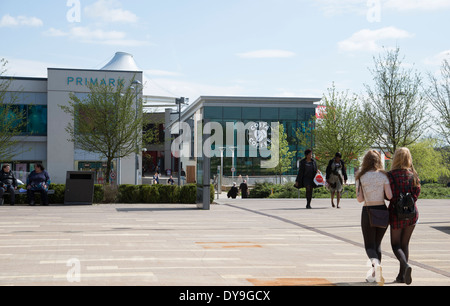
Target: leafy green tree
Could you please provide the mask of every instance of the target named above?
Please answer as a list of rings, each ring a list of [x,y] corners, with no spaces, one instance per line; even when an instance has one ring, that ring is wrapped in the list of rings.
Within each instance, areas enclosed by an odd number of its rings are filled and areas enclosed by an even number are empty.
[[[122,81],[115,87],[103,84],[89,84],[90,94],[82,100],[72,93],[68,106],[60,106],[64,111],[72,116],[73,121],[68,123],[66,130],[70,136],[70,141],[74,142],[76,147],[85,151],[99,154],[103,156],[107,162],[106,178],[108,184],[112,166],[113,159],[127,157],[134,153],[140,154],[143,141],[143,127],[145,124],[144,119],[142,102],[140,98],[140,92],[132,87],[133,80],[127,87]]]
[[[281,184],[281,178],[283,174],[292,168],[292,162],[293,158],[296,154],[296,151],[290,151],[288,140],[287,141],[288,136],[286,132],[283,124],[279,124],[279,132],[278,143],[272,143],[272,147],[278,147],[279,151],[279,162],[277,166],[273,170],[275,174],[279,176]]]
[[[364,154],[364,152],[368,150],[372,144],[373,136],[364,129],[364,117],[357,101],[359,99],[355,94],[350,96],[348,92],[338,92],[334,84],[324,96],[322,101],[325,109],[320,119],[316,120],[315,138],[316,142],[314,150],[316,156],[321,167],[325,167],[330,159],[334,157],[337,152],[342,153],[342,159],[347,165],[354,166],[358,166],[358,158]]]
[[[436,182],[442,177],[448,177],[450,174],[450,167],[445,159],[444,152],[436,149],[437,140],[433,139],[426,139],[415,143],[409,147],[413,158],[414,166],[421,180],[431,182]]]
[[[15,137],[20,135],[25,127],[26,127],[25,114],[19,111],[19,109],[14,105],[17,100],[17,96],[10,92],[8,92],[11,84],[11,79],[3,76],[6,71],[7,60],[3,59],[0,59],[0,145],[0,161],[7,161],[12,159],[15,155],[14,148],[18,141]]]

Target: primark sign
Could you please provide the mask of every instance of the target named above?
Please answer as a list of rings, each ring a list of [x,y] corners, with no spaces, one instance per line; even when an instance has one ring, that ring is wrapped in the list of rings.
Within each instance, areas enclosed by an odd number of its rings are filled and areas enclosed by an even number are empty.
[[[87,86],[91,84],[95,85],[114,86],[112,87],[120,86],[124,86],[125,84],[125,79],[121,78],[115,79],[117,78],[104,78],[84,77],[80,77],[68,76],[67,79],[67,85],[82,86]]]

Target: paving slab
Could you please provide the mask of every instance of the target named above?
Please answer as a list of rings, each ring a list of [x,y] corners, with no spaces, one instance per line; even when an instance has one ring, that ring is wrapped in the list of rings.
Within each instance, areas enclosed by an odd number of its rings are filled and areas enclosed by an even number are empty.
[[[373,286],[364,281],[369,267],[363,244],[360,222],[361,206],[353,199],[342,199],[340,209],[332,208],[328,199],[314,199],[310,210],[305,209],[305,199],[240,199],[236,200],[221,198],[207,212],[191,205],[155,204],[126,204],[83,206],[0,206],[0,285],[44,286],[135,286]],[[413,235],[410,246],[410,263],[413,268],[413,286],[450,286],[450,200],[421,200],[419,204],[420,222]],[[386,280],[385,286],[406,286],[393,283],[399,266],[390,246],[389,230],[383,240],[383,274]]]

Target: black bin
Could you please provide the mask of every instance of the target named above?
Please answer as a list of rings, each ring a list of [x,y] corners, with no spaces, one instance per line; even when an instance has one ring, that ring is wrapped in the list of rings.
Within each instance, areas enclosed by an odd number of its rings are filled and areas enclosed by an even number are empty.
[[[94,197],[94,188],[96,172],[87,172],[79,171],[77,172],[67,172],[66,182],[65,197],[64,204],[69,205],[92,205]]]

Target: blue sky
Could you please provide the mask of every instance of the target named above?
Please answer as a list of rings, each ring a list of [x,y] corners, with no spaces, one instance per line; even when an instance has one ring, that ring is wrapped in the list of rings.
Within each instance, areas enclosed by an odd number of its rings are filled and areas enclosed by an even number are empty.
[[[400,47],[406,68],[414,66],[425,78],[427,73],[436,73],[443,59],[450,59],[450,41],[448,31],[450,27],[450,0],[272,0],[168,0],[164,1],[84,0],[10,1],[0,0],[0,57],[9,60],[7,75],[24,76],[46,76],[46,67],[100,69],[119,51],[132,53],[138,65],[145,73],[146,79],[145,93],[151,95],[184,96],[194,100],[201,95],[288,96],[321,97],[334,81],[338,90],[348,90],[360,94],[363,90],[363,84],[372,84],[369,68],[373,67],[373,57],[383,52],[383,48]]]

